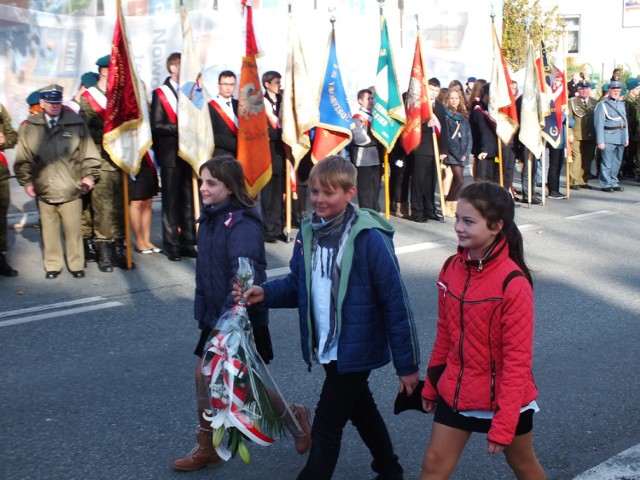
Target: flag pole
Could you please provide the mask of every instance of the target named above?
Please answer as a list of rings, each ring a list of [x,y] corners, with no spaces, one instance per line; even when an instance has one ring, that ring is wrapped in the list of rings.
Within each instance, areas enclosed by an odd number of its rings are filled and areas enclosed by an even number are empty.
[[[499,182],[500,186],[504,188],[503,166],[502,142],[496,131],[497,143],[498,151],[497,162],[499,166]],[[495,30],[495,13],[493,9],[493,3],[491,6],[491,11],[490,15],[492,24],[492,35],[496,35]],[[495,88],[498,86],[496,85],[493,87]]]
[[[440,206],[443,222],[446,222],[446,218],[444,215],[444,208],[445,202],[444,191],[439,149],[438,140],[435,128],[431,125],[432,135],[432,139],[434,154],[434,160],[436,168],[440,202]],[[434,114],[432,103],[429,92],[428,83],[427,84],[426,93],[430,122],[432,121]],[[422,42],[421,32],[419,26],[419,18],[417,14],[415,16],[416,20],[417,34],[418,41]],[[423,57],[422,59],[422,65],[427,65]],[[424,55],[424,51],[421,47],[421,55]]]
[[[123,192],[124,206],[125,244],[126,250],[126,262],[127,270],[131,270],[132,268],[131,236],[130,227],[129,193],[128,188],[128,175],[123,169],[122,172]]]
[[[565,135],[566,163],[566,169],[565,173],[566,179],[566,195],[567,199],[570,199],[570,165],[573,161],[572,154],[572,146],[569,140],[569,116],[568,111],[569,107],[568,100],[569,102],[568,93],[568,67],[566,51],[566,45],[567,41],[566,36],[566,24],[563,23],[563,50],[561,53],[563,56],[563,63],[565,67],[564,78],[564,102],[567,110],[564,121],[565,122],[564,131]]]
[[[292,166],[290,159],[290,149],[286,149],[284,158],[285,168],[285,234],[287,238],[287,244],[291,234],[292,212],[291,172]],[[290,37],[292,18],[292,0],[288,0],[288,23],[289,39]],[[292,88],[289,84],[286,88]]]
[[[384,149],[383,168],[384,199],[385,218],[388,220],[390,219],[390,200],[389,181],[390,177],[388,152],[386,148]],[[378,0],[379,7],[380,21],[380,28],[382,28],[383,22],[383,14],[384,0],[382,1]]]

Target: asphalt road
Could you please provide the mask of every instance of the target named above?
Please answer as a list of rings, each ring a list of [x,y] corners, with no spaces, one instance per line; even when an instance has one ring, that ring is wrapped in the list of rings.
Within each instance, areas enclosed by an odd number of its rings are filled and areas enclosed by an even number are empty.
[[[168,468],[172,459],[189,451],[194,444],[195,414],[193,383],[197,329],[192,314],[195,261],[170,262],[162,255],[134,255],[136,270],[102,273],[90,263],[85,280],[73,279],[66,271],[55,281],[44,279],[37,227],[12,232],[9,259],[21,276],[0,279],[0,479],[214,479],[294,479],[305,459],[296,453],[291,440],[283,440],[266,449],[251,445],[251,465],[235,459],[217,469],[179,474]],[[535,274],[536,324],[534,367],[541,409],[534,419],[535,448],[550,480],[568,480],[640,442],[640,359],[639,296],[640,272],[638,268],[640,184],[626,182],[626,192],[606,194],[595,190],[573,192],[570,200],[548,200],[546,206],[519,207],[515,216],[524,236],[526,257]],[[441,264],[456,248],[452,222],[419,224],[392,218],[397,230],[395,242],[402,271],[418,322],[424,369],[435,334],[437,292],[435,282]],[[270,314],[275,358],[269,368],[287,399],[315,406],[323,377],[320,367],[308,373],[300,355],[295,312],[277,309]],[[409,480],[417,479],[432,420],[430,416],[410,411],[394,417],[391,406],[399,384],[391,366],[374,372],[370,382]],[[465,452],[453,479],[509,479],[513,476],[501,456],[489,456],[485,451],[486,438],[476,433]],[[369,455],[352,426],[346,427],[335,479],[354,480],[373,478]],[[267,245],[269,267],[275,276],[286,269],[292,244]],[[17,193],[12,220],[24,218],[18,213],[30,209],[30,202]],[[156,203],[153,241],[160,246],[159,214]]]

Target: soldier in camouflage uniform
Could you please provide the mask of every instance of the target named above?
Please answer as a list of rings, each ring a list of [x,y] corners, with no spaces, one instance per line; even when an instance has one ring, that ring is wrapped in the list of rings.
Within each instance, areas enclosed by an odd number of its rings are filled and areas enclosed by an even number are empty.
[[[629,144],[625,150],[621,171],[624,178],[637,179],[638,160],[640,157],[640,81],[636,78],[630,78],[626,80],[627,89],[627,93],[624,98],[626,112],[629,125]]]
[[[6,259],[5,254],[8,249],[7,215],[10,202],[10,195],[9,180],[10,174],[7,161],[4,155],[4,150],[13,148],[17,142],[18,135],[11,125],[11,119],[4,106],[0,103],[0,275],[10,277],[17,276],[18,272],[9,265]]]
[[[110,56],[107,55],[98,59],[96,63],[99,69],[99,78],[97,84],[84,92],[80,100],[80,114],[86,123],[101,154],[101,168],[99,180],[88,198],[90,206],[90,214],[84,213],[83,218],[83,236],[85,240],[85,252],[91,254],[91,235],[94,238],[99,270],[105,272],[112,272],[114,266],[127,269],[124,241],[125,235],[122,172],[110,158],[102,146],[104,119],[106,109],[106,102],[107,80]]]

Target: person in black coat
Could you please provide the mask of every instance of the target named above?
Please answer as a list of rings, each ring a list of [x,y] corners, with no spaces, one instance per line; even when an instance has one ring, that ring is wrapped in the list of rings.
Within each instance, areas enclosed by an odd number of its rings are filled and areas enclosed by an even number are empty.
[[[218,84],[219,92],[214,99],[209,102],[209,110],[211,118],[215,146],[213,156],[216,157],[224,155],[230,155],[235,158],[237,154],[237,144],[238,122],[237,116],[238,108],[238,101],[232,97],[236,86],[236,76],[232,71],[226,70],[220,73]]]
[[[486,84],[482,89],[480,96],[480,101],[472,110],[469,120],[471,128],[473,143],[472,153],[476,160],[476,165],[474,179],[478,181],[483,180],[499,183],[499,173],[498,164],[494,161],[498,154],[498,150],[497,137],[495,129],[495,124],[489,116],[488,108],[490,84]]]
[[[440,162],[444,160],[448,151],[450,134],[445,119],[445,110],[443,104],[435,100],[440,92],[440,81],[436,78],[428,79],[429,96],[432,100],[433,112],[436,118],[422,124],[422,132],[420,144],[409,156],[412,165],[411,190],[411,195],[410,199],[412,215],[411,219],[422,224],[429,219],[444,222],[444,216],[436,210],[434,195],[437,178],[435,152],[433,138],[433,127],[436,131]]]
[[[155,155],[160,168],[162,204],[162,231],[164,249],[170,261],[180,261],[182,256],[194,258],[197,256],[194,211],[194,200],[192,184],[193,171],[190,165],[178,156],[177,93],[180,69],[180,53],[172,53],[167,60],[167,68],[170,74],[161,87],[155,89],[152,94],[150,121]]]

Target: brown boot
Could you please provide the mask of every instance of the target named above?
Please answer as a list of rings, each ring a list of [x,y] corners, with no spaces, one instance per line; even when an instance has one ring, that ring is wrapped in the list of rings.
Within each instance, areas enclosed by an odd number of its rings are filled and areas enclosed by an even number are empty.
[[[400,211],[402,214],[404,219],[405,218],[409,218],[411,215],[410,203],[408,202],[402,202],[400,207]]]
[[[307,452],[311,445],[311,426],[309,421],[310,417],[310,413],[309,408],[304,405],[293,403],[290,407],[302,429],[304,435],[300,436],[294,434],[294,441],[296,450],[299,454],[303,454]]]
[[[222,463],[222,459],[218,455],[215,450],[212,443],[212,438],[213,430],[209,428],[205,428],[198,426],[196,430],[196,445],[185,457],[177,459],[172,462],[173,469],[181,471],[192,471],[207,467],[209,468],[218,466]]]

